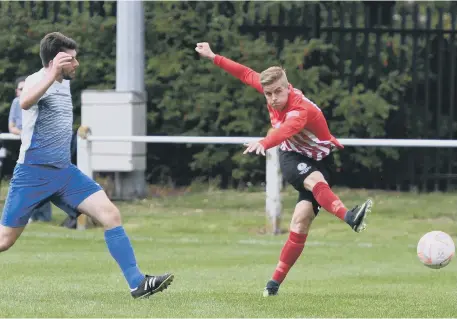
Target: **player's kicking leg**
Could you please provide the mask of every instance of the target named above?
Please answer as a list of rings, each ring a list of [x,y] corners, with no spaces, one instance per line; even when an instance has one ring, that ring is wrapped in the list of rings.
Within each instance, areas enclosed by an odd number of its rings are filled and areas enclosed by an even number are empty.
[[[274,272],[271,280],[267,282],[266,286],[263,293],[264,297],[273,296],[277,295],[279,287],[284,280],[291,268],[302,253],[308,234],[311,224],[315,216],[315,210],[312,203],[308,200],[301,200],[306,193],[302,192],[300,194],[299,201],[296,206],[294,211],[290,225],[290,231],[288,239],[282,249],[277,266]]]
[[[304,183],[305,189],[311,191],[315,199],[321,207],[328,211],[347,223],[355,232],[360,232],[366,228],[366,217],[371,211],[373,202],[369,199],[362,204],[355,207],[350,210],[348,210],[338,196],[333,193],[321,172],[317,171],[313,171],[305,180]]]
[[[358,205],[353,208],[347,212],[344,218],[346,222],[354,231],[359,232],[360,232],[366,228],[366,224],[365,220],[366,216],[371,212],[373,202],[369,199],[362,204],[363,205]]]
[[[103,226],[105,230],[105,239],[108,249],[112,256],[118,264],[130,288],[132,297],[135,298],[147,298],[156,293],[162,291],[168,287],[175,277],[171,274],[157,275],[147,275],[142,273],[137,264],[135,255],[129,239],[121,223],[121,218],[120,213],[116,206],[110,201],[106,194],[97,183],[82,173],[80,170],[73,166],[70,173],[71,177],[62,200],[73,207],[77,207],[79,211],[100,222]]]

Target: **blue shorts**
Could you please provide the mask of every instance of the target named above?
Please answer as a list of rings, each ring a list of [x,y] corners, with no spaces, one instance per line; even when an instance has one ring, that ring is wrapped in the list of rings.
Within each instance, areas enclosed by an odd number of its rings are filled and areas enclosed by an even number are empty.
[[[67,212],[75,212],[80,203],[88,197],[102,189],[99,184],[79,170],[74,164],[66,168],[57,168],[46,166],[41,166],[21,164],[17,164],[14,170],[4,208],[1,220],[1,224],[8,227],[22,227],[26,225],[33,212],[34,208],[41,205],[46,201],[50,201],[60,208]]]

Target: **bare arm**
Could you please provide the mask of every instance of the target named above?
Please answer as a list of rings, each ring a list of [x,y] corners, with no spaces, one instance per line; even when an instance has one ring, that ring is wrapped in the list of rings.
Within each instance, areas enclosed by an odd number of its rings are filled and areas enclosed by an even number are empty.
[[[48,73],[45,78],[41,81],[26,90],[26,86],[24,86],[24,91],[21,95],[20,100],[20,105],[22,109],[27,110],[37,103],[40,98],[44,95],[49,88],[54,82],[55,80],[53,76]]]
[[[14,122],[9,122],[9,132],[13,134],[19,135],[21,134],[21,130],[18,128],[16,126]]]

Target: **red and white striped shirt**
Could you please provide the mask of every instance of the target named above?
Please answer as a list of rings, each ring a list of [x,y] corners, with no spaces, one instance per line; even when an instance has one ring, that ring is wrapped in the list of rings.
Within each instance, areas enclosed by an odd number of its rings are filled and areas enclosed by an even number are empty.
[[[267,105],[272,126],[275,130],[259,142],[267,149],[280,145],[281,150],[300,153],[317,161],[321,160],[331,153],[336,148],[342,149],[343,145],[331,134],[326,120],[320,108],[310,100],[306,98],[300,90],[294,88],[289,84],[290,91],[287,104],[280,112],[269,105]],[[238,78],[244,83],[253,87],[263,94],[263,90],[260,81],[260,74],[247,67],[219,55],[215,56],[214,63],[229,73]]]

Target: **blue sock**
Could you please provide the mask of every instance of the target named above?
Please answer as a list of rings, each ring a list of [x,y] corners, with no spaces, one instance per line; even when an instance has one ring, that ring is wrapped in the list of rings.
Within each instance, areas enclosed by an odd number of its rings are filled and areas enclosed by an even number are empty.
[[[137,288],[141,282],[145,277],[140,271],[137,265],[135,255],[129,239],[125,232],[124,228],[121,225],[112,229],[105,231],[105,240],[109,250],[112,256],[116,261],[121,269],[129,285],[130,289]]]

